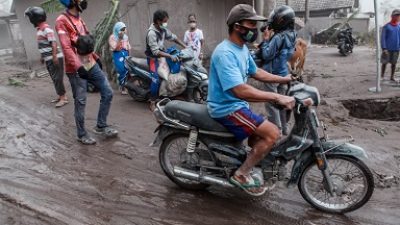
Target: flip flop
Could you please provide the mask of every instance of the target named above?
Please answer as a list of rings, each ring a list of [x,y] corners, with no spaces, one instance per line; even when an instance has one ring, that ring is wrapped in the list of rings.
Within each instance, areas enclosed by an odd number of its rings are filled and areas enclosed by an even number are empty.
[[[61,100],[58,102],[57,103],[55,106],[57,108],[59,108],[69,103],[67,100]]]
[[[60,101],[60,99],[54,99],[50,101],[52,102],[50,103],[56,103]]]
[[[255,179],[250,176],[251,180],[247,180],[246,183],[243,183],[239,181],[234,177],[236,176],[232,176],[229,180],[231,184],[235,185],[236,186],[244,191],[248,194],[252,196],[258,197],[264,195],[268,189],[260,184],[260,181],[257,179]],[[256,189],[254,188],[260,189],[262,189],[261,190],[257,192],[251,191],[251,189]]]

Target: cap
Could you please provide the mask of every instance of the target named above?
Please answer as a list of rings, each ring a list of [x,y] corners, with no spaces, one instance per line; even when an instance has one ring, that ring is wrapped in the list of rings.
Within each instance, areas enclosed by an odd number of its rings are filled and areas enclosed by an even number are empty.
[[[393,9],[392,16],[400,15],[400,9],[395,9],[394,11]]]
[[[238,4],[232,8],[227,18],[227,25],[230,25],[243,20],[263,21],[267,21],[268,19],[262,16],[258,15],[257,15],[255,10],[251,5],[245,4]]]

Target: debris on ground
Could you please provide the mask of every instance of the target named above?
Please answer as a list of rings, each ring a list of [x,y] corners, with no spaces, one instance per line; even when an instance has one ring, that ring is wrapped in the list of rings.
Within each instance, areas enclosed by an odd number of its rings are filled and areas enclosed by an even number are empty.
[[[8,85],[12,86],[21,87],[25,86],[25,85],[24,81],[21,80],[13,77],[9,77],[8,80]]]

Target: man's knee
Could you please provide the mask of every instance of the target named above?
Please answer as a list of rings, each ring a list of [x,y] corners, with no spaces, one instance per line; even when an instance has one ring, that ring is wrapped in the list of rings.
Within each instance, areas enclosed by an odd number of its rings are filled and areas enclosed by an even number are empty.
[[[274,144],[280,137],[281,136],[279,128],[274,124],[268,121],[265,121],[257,128],[256,133],[259,136],[263,139],[269,144]]]
[[[80,106],[85,106],[86,104],[86,97],[77,97],[79,98],[75,98],[75,105]]]

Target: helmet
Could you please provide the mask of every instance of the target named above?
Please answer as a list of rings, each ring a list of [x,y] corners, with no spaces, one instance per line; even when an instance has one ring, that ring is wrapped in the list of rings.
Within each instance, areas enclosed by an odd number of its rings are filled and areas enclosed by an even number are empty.
[[[65,6],[67,8],[71,7],[70,6],[73,2],[74,1],[68,0],[59,0],[61,4]]]
[[[25,16],[29,18],[30,21],[35,27],[42,22],[45,22],[47,18],[46,14],[43,8],[34,6],[35,7],[30,7],[26,9],[25,14]]]
[[[281,31],[289,29],[294,29],[295,17],[295,13],[294,11],[291,7],[284,5],[277,8],[271,13],[268,21],[269,27],[269,28],[274,30],[275,31]]]

